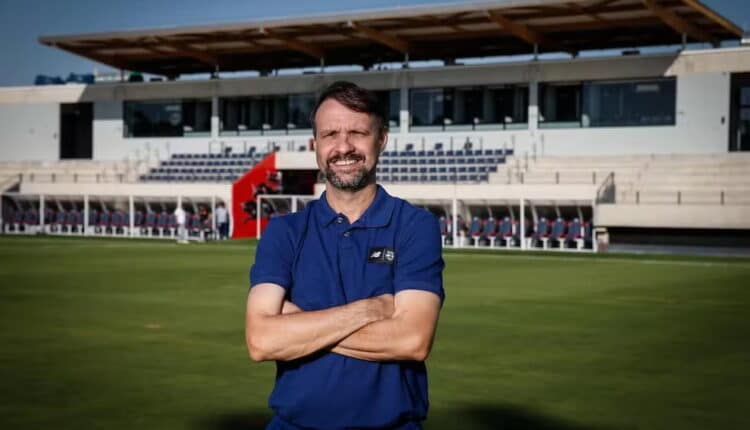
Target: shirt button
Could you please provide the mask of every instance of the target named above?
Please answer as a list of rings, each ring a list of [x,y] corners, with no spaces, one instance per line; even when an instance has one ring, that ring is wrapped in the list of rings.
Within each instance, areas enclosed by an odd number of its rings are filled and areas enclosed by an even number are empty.
[[[344,234],[344,237],[348,237],[352,234],[351,233],[350,231],[346,231]]]
[[[338,217],[336,220],[337,223],[339,224],[343,223],[343,219],[342,217]]]

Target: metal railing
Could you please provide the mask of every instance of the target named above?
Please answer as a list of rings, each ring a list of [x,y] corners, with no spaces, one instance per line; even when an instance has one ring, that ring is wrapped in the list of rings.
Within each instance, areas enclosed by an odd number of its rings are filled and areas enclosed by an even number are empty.
[[[616,202],[616,194],[615,173],[611,171],[609,174],[598,188],[596,200],[597,204],[612,204]],[[596,176],[595,171],[593,175],[593,180],[596,181]]]
[[[647,205],[710,205],[729,206],[750,205],[750,195],[747,191],[729,190],[720,189],[718,190],[686,190],[682,189],[661,191],[657,190],[639,189],[633,190],[625,190],[618,193],[617,198],[618,203],[626,204]]]

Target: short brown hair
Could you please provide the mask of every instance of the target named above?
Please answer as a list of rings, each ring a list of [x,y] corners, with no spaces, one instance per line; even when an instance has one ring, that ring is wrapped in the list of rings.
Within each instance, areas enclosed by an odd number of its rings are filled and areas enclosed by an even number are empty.
[[[310,115],[310,122],[312,126],[314,137],[316,132],[315,116],[320,106],[328,99],[333,99],[350,109],[356,112],[369,114],[373,120],[373,124],[378,134],[380,135],[387,130],[384,108],[377,98],[374,92],[360,87],[353,83],[345,81],[337,81],[328,86],[321,92],[313,109]]]

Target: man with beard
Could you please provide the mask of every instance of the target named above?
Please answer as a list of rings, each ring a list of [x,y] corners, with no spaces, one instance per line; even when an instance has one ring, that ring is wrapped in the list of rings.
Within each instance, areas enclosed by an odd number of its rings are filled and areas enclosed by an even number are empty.
[[[322,92],[311,115],[317,164],[326,177],[326,190],[318,200],[307,205],[303,211],[273,219],[262,236],[251,272],[251,287],[247,302],[246,342],[253,361],[275,360],[277,364],[276,384],[268,402],[275,414],[266,429],[420,429],[429,407],[425,361],[430,351],[443,298],[440,228],[435,216],[387,193],[376,182],[375,173],[379,154],[386,148],[387,136],[384,114],[374,94],[351,83],[337,81]]]

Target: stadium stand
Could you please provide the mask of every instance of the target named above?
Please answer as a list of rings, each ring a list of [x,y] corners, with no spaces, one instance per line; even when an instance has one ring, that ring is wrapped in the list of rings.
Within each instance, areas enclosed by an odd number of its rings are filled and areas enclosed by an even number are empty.
[[[609,175],[613,173],[617,191],[615,198],[616,203],[649,204],[696,204],[719,205],[750,205],[750,196],[747,192],[750,187],[750,154],[741,153],[697,155],[690,154],[552,157],[510,157],[505,164],[500,166],[497,172],[490,175],[489,183],[556,185],[599,184]]]
[[[0,190],[5,190],[23,181],[45,183],[121,183],[134,182],[141,172],[145,172],[149,166],[149,161],[145,160],[105,161],[79,160],[62,160],[60,161],[34,161],[12,162],[0,162]]]
[[[448,182],[487,182],[490,174],[498,171],[498,165],[505,163],[506,157],[511,156],[514,151],[502,148],[488,149],[480,149],[442,150],[442,143],[436,143],[433,150],[422,150],[416,151],[410,148],[414,146],[408,143],[406,151],[385,151],[381,156],[377,172],[379,180],[384,183],[425,183]]]
[[[175,153],[167,160],[161,161],[158,167],[152,168],[147,174],[141,175],[139,179],[144,182],[164,181],[171,182],[233,182],[264,158],[267,154],[254,151],[254,147],[247,153]]]

